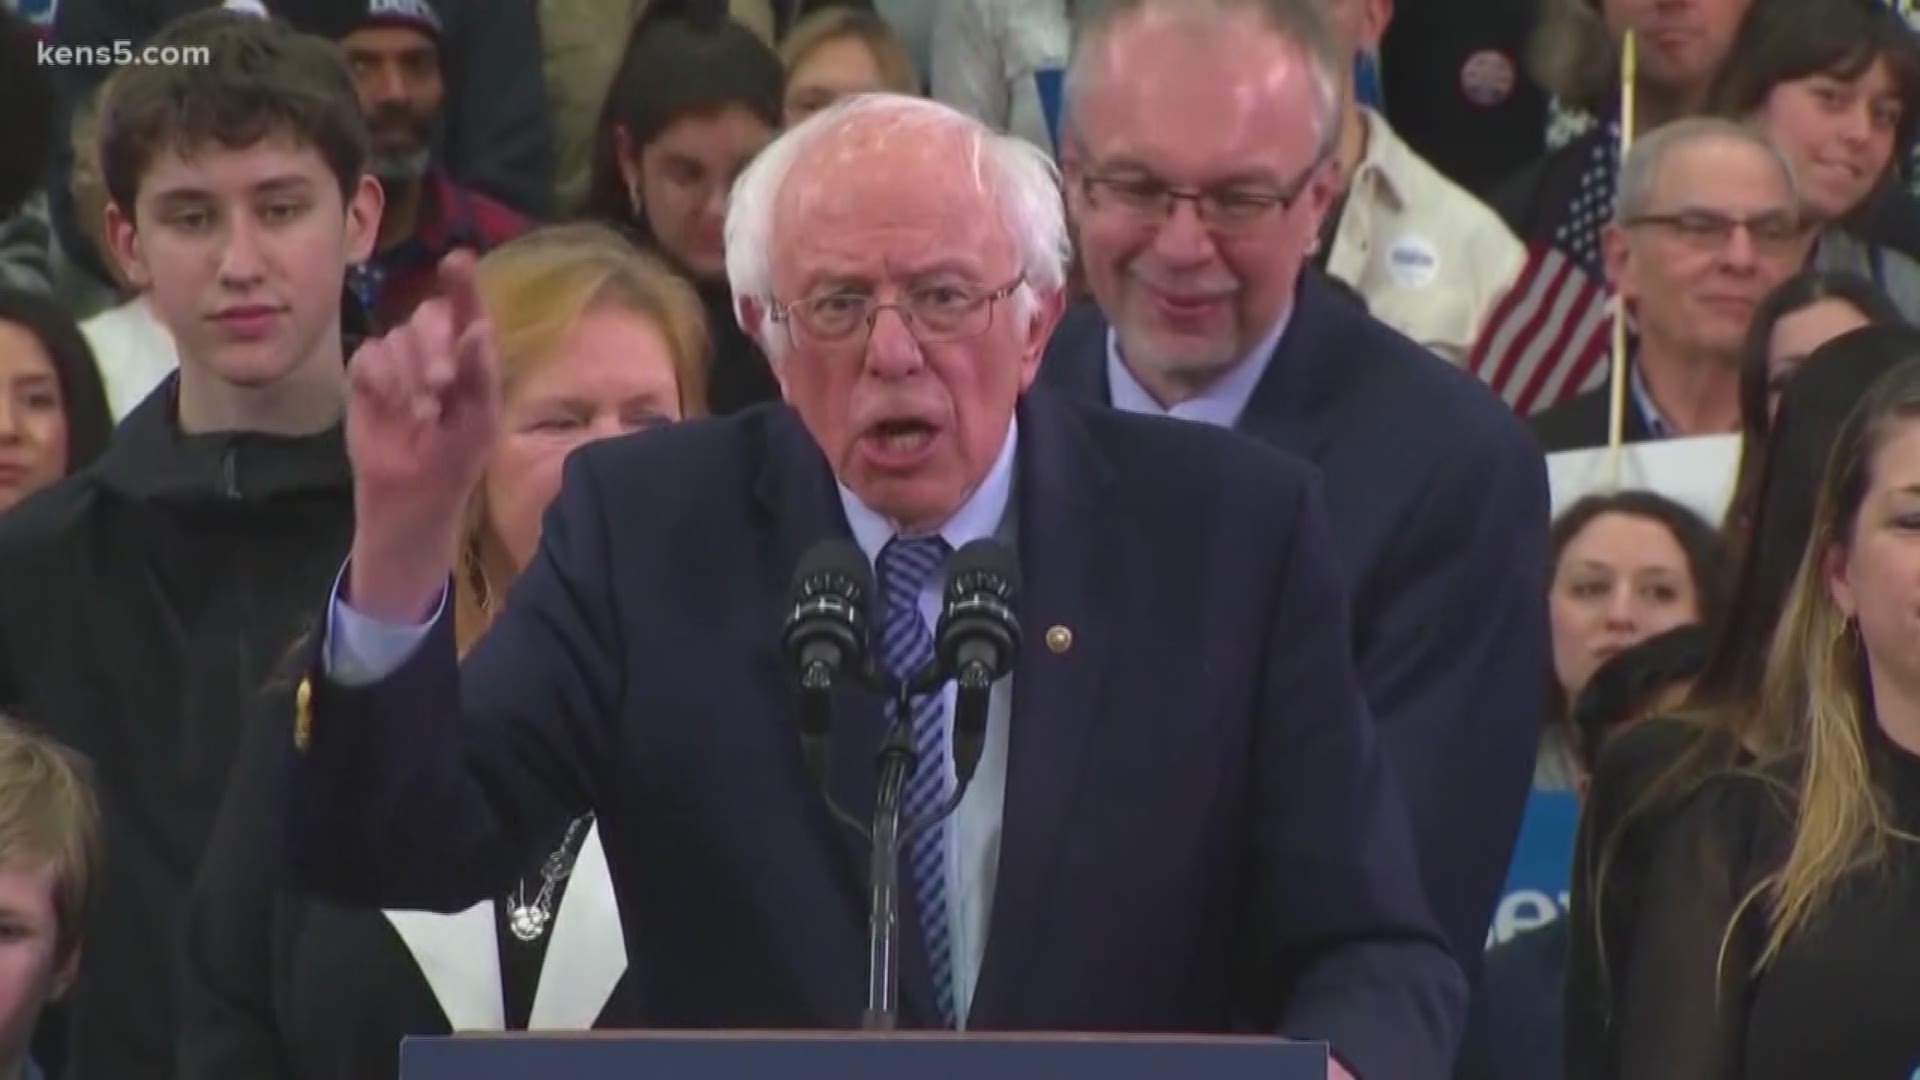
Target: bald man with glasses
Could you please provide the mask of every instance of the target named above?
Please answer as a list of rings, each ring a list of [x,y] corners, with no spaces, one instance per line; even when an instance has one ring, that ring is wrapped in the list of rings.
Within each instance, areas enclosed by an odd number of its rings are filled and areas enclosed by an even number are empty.
[[[1371,317],[1358,299],[1311,265],[1341,184],[1337,163],[1348,61],[1327,21],[1326,0],[1246,0],[1200,5],[1161,0],[1096,4],[1084,13],[1069,77],[1061,161],[1086,279],[1095,301],[1067,313],[1040,369],[1043,383],[1120,409],[1228,428],[1311,461],[1322,474],[1353,612],[1352,650],[1364,694],[1410,806],[1424,892],[1464,968],[1475,968],[1510,857],[1534,761],[1547,670],[1547,492],[1542,457],[1523,425],[1476,379]]]

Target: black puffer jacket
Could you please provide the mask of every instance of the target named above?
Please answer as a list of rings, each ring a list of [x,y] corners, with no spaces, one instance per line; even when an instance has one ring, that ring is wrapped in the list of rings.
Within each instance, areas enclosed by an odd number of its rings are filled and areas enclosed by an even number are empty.
[[[96,465],[0,516],[0,708],[44,727],[89,756],[98,768],[109,858],[89,924],[80,982],[71,1003],[68,1072],[81,1080],[165,1080],[172,1071],[174,962],[188,892],[220,802],[243,725],[289,692],[276,684],[280,662],[317,617],[351,541],[352,480],[340,429],[304,439],[245,434],[181,436],[173,421],[175,376],[130,414]]]

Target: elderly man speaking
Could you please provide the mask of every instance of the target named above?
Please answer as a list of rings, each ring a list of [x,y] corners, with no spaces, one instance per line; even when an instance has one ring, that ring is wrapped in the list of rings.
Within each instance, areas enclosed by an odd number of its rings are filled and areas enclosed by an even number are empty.
[[[657,1027],[856,1027],[865,998],[865,865],[807,772],[781,630],[796,562],[826,538],[857,542],[878,570],[876,654],[926,640],[945,554],[977,538],[998,537],[1018,553],[1025,637],[1015,673],[993,690],[982,760],[957,816],[914,849],[903,875],[902,1022],[925,1027],[1167,1032],[1271,1031],[1332,1044],[1335,1075],[1374,1080],[1446,1076],[1463,1010],[1463,983],[1419,888],[1406,819],[1354,679],[1342,580],[1311,471],[1288,457],[1217,430],[1071,403],[1030,387],[1062,302],[1067,243],[1057,182],[1039,154],[935,103],[872,95],[826,111],[771,145],[737,183],[727,225],[728,262],[742,321],[773,359],[786,403],[601,444],[574,454],[538,551],[486,640],[458,667],[445,591],[461,515],[499,423],[495,350],[464,259],[448,264],[447,296],[353,358],[347,438],[356,478],[358,531],[290,733],[289,854],[300,887],[346,903],[456,910],[507,893],[536,839],[589,809],[597,813],[643,998]],[[830,738],[827,779],[843,808],[864,817],[887,714],[848,698]],[[950,691],[900,719],[937,733],[910,784],[951,788]]]

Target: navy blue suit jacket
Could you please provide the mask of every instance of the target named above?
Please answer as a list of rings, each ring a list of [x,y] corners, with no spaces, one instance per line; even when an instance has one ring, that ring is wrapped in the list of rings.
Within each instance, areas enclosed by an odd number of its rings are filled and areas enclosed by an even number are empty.
[[[1342,288],[1311,270],[1302,276],[1290,322],[1237,428],[1318,465],[1352,602],[1353,649],[1363,690],[1410,808],[1426,894],[1464,966],[1473,974],[1504,881],[1533,769],[1550,661],[1547,610],[1549,498],[1542,452],[1524,425],[1477,380],[1374,319]],[[1074,307],[1053,338],[1041,368],[1040,381],[1086,400],[1107,402],[1107,325],[1093,304]]]
[[[1465,1016],[1464,982],[1421,895],[1403,805],[1375,739],[1350,663],[1343,584],[1310,470],[1266,448],[1206,428],[1116,414],[1035,390],[1021,404],[1015,488],[1026,635],[1014,679],[1003,837],[990,929],[970,1028],[1194,1032],[1263,1030],[1329,1040],[1364,1080],[1445,1077]],[[825,459],[791,410],[772,405],[595,445],[573,455],[539,550],[492,629],[459,669],[446,617],[404,667],[369,689],[330,685],[315,666],[306,750],[290,739],[286,808],[294,883],[341,902],[453,910],[507,892],[538,832],[590,807],[598,812],[643,1013],[657,1027],[857,1028],[866,992],[864,844],[830,816],[802,761],[790,672],[778,646],[793,566],[816,541],[851,537]],[[849,695],[838,704],[828,778],[840,806],[868,817],[883,713],[877,700]],[[919,1026],[936,1014],[912,913],[903,919],[902,1023]],[[1056,654],[1044,641],[1049,626],[1071,627],[1072,647]]]

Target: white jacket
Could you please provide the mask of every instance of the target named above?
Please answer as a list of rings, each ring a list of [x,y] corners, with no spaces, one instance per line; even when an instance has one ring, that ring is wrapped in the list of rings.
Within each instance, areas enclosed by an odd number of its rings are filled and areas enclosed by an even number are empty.
[[[1035,76],[1046,71],[1063,77],[1068,58],[1071,32],[1063,0],[943,0],[934,28],[931,50],[931,91],[934,98],[974,117],[1000,131],[1019,137],[1052,153],[1056,149]]]
[[[1525,263],[1525,249],[1496,213],[1442,175],[1401,140],[1384,119],[1367,109],[1368,148],[1352,180],[1327,264],[1328,271],[1363,295],[1373,316],[1448,359],[1459,363],[1471,348],[1494,304],[1504,295]]]

